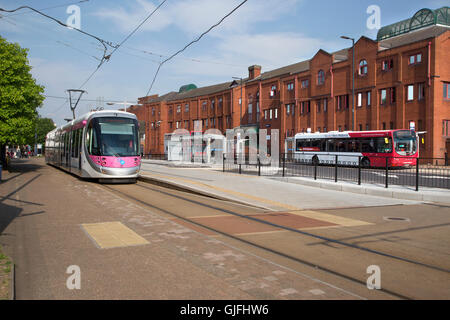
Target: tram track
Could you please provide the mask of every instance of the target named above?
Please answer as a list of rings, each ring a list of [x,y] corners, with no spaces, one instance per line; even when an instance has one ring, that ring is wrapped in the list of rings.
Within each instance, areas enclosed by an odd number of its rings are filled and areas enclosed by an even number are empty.
[[[175,199],[188,202],[207,209],[216,210],[237,218],[251,220],[254,222],[261,223],[303,236],[341,245],[353,250],[359,250],[369,254],[380,256],[387,259],[395,260],[400,263],[405,263],[437,272],[450,273],[450,270],[436,266],[409,259],[395,255],[341,241],[327,237],[322,236],[259,219],[252,215],[246,215],[215,205],[205,203],[168,191],[161,190],[161,187],[158,188],[150,187],[145,183],[139,182],[133,186],[153,192],[156,192]],[[253,247],[287,259],[346,280],[366,287],[367,283],[363,280],[359,278],[331,268],[322,264],[318,264],[279,250],[244,238],[205,224],[161,207],[127,193],[109,185],[102,185],[102,187],[149,208],[155,209],[174,218],[179,219],[189,224],[194,225]],[[413,299],[412,297],[402,293],[383,287],[379,290],[396,298],[403,299]],[[212,198],[215,201],[224,201]]]

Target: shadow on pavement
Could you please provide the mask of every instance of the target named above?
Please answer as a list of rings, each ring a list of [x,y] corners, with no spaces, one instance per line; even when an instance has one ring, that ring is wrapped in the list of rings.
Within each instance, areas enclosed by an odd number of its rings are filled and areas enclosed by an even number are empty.
[[[22,210],[22,208],[17,207],[8,205],[3,203],[0,203],[0,235],[4,233],[3,232],[6,228],[15,218],[19,216]]]
[[[9,173],[14,173],[18,172],[22,174],[25,173],[35,171],[43,167],[43,165],[38,165],[40,164],[33,163],[31,159],[12,159],[8,168]]]

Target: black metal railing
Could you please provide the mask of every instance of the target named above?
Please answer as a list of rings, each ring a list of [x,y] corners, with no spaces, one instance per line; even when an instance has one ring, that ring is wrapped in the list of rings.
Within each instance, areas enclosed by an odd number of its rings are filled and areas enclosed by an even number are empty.
[[[392,157],[388,156],[370,157],[346,155],[331,155],[316,157],[307,153],[298,153],[294,154],[281,154],[278,162],[264,163],[258,157],[256,161],[251,161],[244,156],[241,161],[239,156],[229,159],[224,156],[223,167],[223,172],[234,172],[242,174],[250,174],[262,176],[297,177],[305,177],[329,180],[336,182],[341,181],[354,182],[358,184],[373,184],[383,186],[387,188],[391,185],[409,186],[418,191],[420,187],[446,188],[450,190],[450,170],[447,157],[441,158]]]
[[[143,154],[142,158],[144,159],[153,160],[168,160],[168,158],[167,154]]]

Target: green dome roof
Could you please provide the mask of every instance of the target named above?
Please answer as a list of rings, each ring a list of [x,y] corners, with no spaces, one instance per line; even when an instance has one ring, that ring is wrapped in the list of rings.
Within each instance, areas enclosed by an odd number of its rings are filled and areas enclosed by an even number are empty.
[[[193,89],[197,89],[197,86],[194,84],[186,84],[188,85],[184,85],[180,87],[179,91],[180,92],[178,93],[185,92],[189,91]]]
[[[443,25],[450,26],[450,7],[444,7],[434,10],[429,9],[425,8],[420,10],[416,12],[412,18],[401,21],[381,28],[378,32],[377,36],[377,40],[379,41],[396,36],[402,34],[431,25]]]

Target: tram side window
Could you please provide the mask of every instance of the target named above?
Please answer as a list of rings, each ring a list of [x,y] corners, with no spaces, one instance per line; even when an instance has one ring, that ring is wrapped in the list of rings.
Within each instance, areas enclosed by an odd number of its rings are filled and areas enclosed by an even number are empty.
[[[77,157],[79,157],[81,152],[82,146],[82,134],[83,130],[82,128],[77,130],[78,132],[78,144]]]
[[[74,137],[75,139],[74,135],[75,133],[76,132],[72,131],[70,133],[70,137],[71,153],[71,157],[74,157],[74,152],[75,154],[74,147]]]
[[[87,130],[86,139],[86,147],[88,151],[89,154],[99,156],[100,154],[100,150],[98,145],[97,136],[97,135],[93,127],[92,122],[90,122]]]
[[[73,145],[72,156],[73,158],[77,158],[78,141],[78,133],[75,129],[75,131],[73,131]]]
[[[70,150],[70,134],[71,133],[67,132],[65,134],[66,149],[66,153],[69,154]]]

